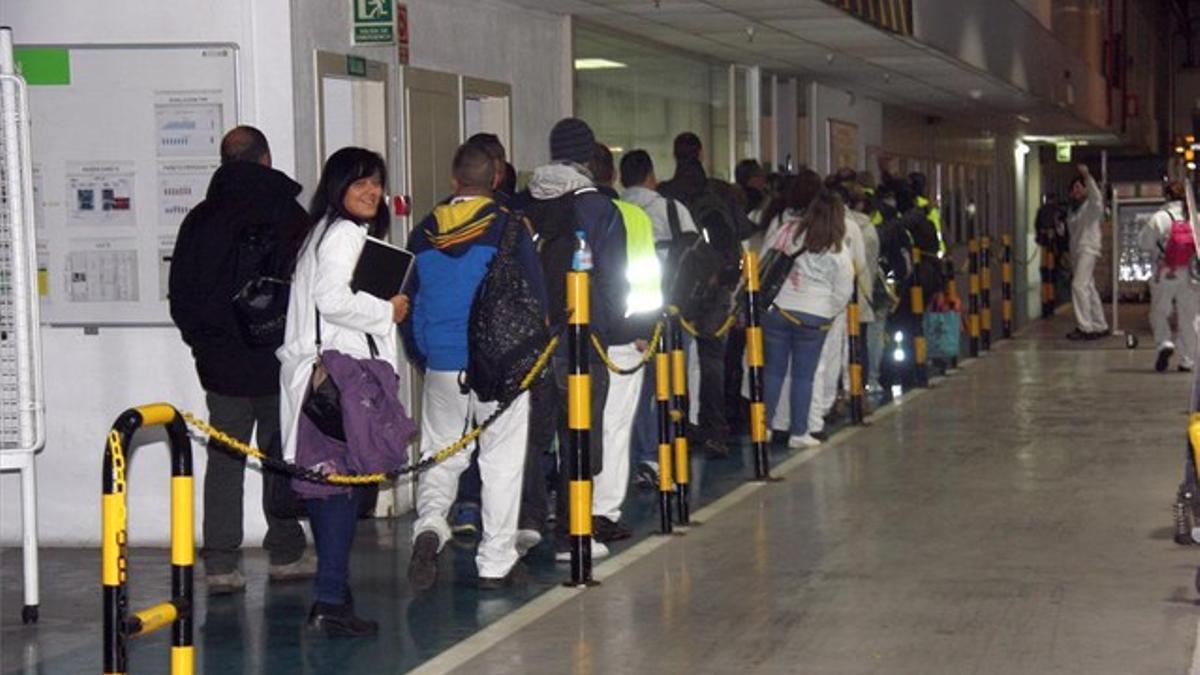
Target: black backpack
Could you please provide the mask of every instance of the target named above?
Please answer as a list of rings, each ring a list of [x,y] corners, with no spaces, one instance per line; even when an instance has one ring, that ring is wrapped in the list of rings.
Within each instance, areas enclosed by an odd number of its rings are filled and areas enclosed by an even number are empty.
[[[549,340],[544,312],[533,290],[533,286],[516,258],[516,248],[523,225],[522,218],[510,214],[496,253],[475,293],[468,323],[468,361],[465,384],[484,402],[492,401],[509,402],[519,394],[521,382],[533,367]]]
[[[704,314],[719,291],[725,263],[723,256],[702,236],[695,232],[681,232],[676,201],[667,197],[668,221],[672,237],[668,249],[664,280],[668,280],[667,297],[671,305],[678,307],[685,317],[691,318]]]
[[[290,289],[289,275],[282,268],[276,224],[266,223],[244,227],[238,235],[233,252],[233,288],[237,290],[231,300],[239,328],[246,343],[255,347],[276,347],[283,343]]]

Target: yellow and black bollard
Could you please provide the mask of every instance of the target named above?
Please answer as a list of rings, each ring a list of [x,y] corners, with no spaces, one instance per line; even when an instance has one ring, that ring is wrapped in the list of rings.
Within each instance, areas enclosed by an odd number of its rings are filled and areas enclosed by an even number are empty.
[[[591,381],[589,370],[590,331],[589,326],[589,277],[587,271],[570,271],[567,275],[568,345],[569,371],[567,376],[569,453],[572,461],[568,462],[570,473],[568,488],[569,505],[570,581],[565,585],[578,587],[592,585],[592,483],[590,457],[591,402]]]
[[[770,465],[767,423],[767,414],[763,390],[764,344],[758,304],[759,282],[758,257],[754,251],[745,253],[743,267],[746,285],[746,350],[750,399],[750,427],[756,480],[770,480]]]
[[[170,671],[171,675],[192,675],[194,670],[193,621],[193,577],[194,555],[193,483],[191,446],[185,422],[174,408],[166,404],[154,404],[127,410],[119,416],[109,434],[104,455],[102,475],[102,534],[103,672],[107,675],[127,673],[127,641],[131,638],[149,634],[170,625],[172,629]],[[127,554],[127,492],[126,477],[134,433],[143,426],[162,425],[166,427],[171,453],[171,599],[130,615],[127,589],[128,573]]]
[[[927,352],[927,342],[924,332],[924,317],[925,307],[924,290],[920,282],[921,276],[919,271],[922,263],[922,250],[914,246],[913,251],[914,274],[910,290],[910,301],[913,317],[913,345],[914,373],[916,385],[920,387],[928,387]]]
[[[1055,290],[1054,277],[1055,259],[1053,251],[1047,246],[1042,252],[1042,264],[1040,268],[1041,285],[1042,317],[1049,318],[1053,316],[1055,311]]]
[[[991,297],[992,275],[991,261],[992,255],[990,236],[984,234],[982,238],[980,266],[980,317],[981,321],[980,338],[981,349],[988,352],[991,348],[992,310]]]
[[[674,459],[674,477],[677,493],[678,521],[680,525],[688,525],[690,520],[689,477],[689,441],[687,431],[690,404],[688,393],[686,355],[684,349],[682,323],[682,317],[676,312],[670,324],[671,336],[671,380],[674,429],[673,439]]]
[[[971,238],[969,242],[969,284],[968,305],[969,353],[970,357],[978,357],[980,352],[980,326],[979,303],[980,282],[979,271],[979,244],[977,239]]]
[[[660,332],[655,358],[655,389],[658,418],[659,505],[660,515],[660,530],[662,534],[672,534],[672,496],[673,492],[671,435],[672,431],[672,415],[670,395],[670,373],[668,336],[673,332],[669,327],[672,321],[671,312],[664,312],[662,320],[667,327]]]
[[[1012,336],[1013,320],[1013,285],[1012,254],[1011,239],[1009,235],[1002,235],[1002,337],[1009,340]]]
[[[863,366],[864,361],[862,333],[859,312],[859,291],[857,277],[847,311],[848,356],[850,416],[852,424],[863,424],[865,419],[865,404]]]

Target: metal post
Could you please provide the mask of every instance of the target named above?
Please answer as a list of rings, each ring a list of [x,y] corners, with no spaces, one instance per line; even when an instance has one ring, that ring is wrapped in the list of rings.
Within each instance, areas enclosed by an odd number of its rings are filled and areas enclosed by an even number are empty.
[[[570,586],[586,586],[592,584],[592,486],[590,461],[591,381],[589,370],[590,333],[589,326],[589,277],[587,271],[570,271],[567,275],[568,342],[569,370],[567,378],[569,452],[572,460],[569,464],[570,476],[568,488],[570,555]]]
[[[850,412],[851,422],[858,425],[864,424],[865,414],[865,403],[863,373],[863,341],[861,335],[861,326],[859,314],[859,290],[856,276],[850,303],[847,310],[847,324],[848,332]]]
[[[759,282],[758,257],[754,250],[744,254],[744,270],[746,285],[746,350],[750,399],[750,428],[754,459],[756,480],[770,480],[770,474],[767,422],[767,413],[763,395],[763,374],[764,360],[763,333],[760,321],[758,304]]]
[[[980,279],[980,289],[981,349],[986,352],[991,349],[992,310],[991,297],[992,270],[991,265],[991,237],[983,234],[980,255],[981,268]]]
[[[673,445],[674,453],[674,476],[677,492],[678,521],[680,525],[688,525],[690,520],[689,479],[689,444],[687,428],[690,406],[688,393],[686,356],[683,341],[682,316],[676,313],[669,325],[672,333],[671,346],[671,378],[674,431]]]
[[[1013,279],[1011,239],[1009,235],[1002,235],[1002,337],[1009,340],[1012,336],[1013,322]]]
[[[671,451],[672,415],[670,396],[669,337],[672,333],[670,313],[664,311],[663,318],[665,325],[659,337],[658,347],[655,356],[655,389],[658,418],[659,507],[660,515],[660,530],[662,534],[672,534],[672,492],[673,488]]]
[[[969,241],[969,264],[968,268],[969,278],[968,310],[969,314],[968,324],[969,328],[969,356],[978,358],[980,351],[980,327],[979,304],[980,281],[979,274],[979,241],[972,237]]]
[[[913,345],[914,373],[916,385],[920,387],[928,387],[927,354],[927,342],[924,333],[923,319],[925,308],[925,301],[919,271],[922,259],[922,250],[914,246],[913,252],[914,274],[910,291],[910,302],[914,321],[913,330]]]

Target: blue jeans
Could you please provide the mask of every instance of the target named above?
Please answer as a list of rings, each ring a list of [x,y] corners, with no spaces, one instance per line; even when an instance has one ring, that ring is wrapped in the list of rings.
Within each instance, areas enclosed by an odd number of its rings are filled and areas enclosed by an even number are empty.
[[[317,574],[315,580],[315,601],[333,605],[346,605],[349,599],[349,559],[355,531],[360,490],[353,488],[349,494],[334,495],[325,499],[306,499],[305,503],[311,524],[317,556]]]
[[[790,435],[801,436],[808,432],[807,423],[812,394],[814,378],[827,332],[819,327],[829,325],[830,319],[797,312],[788,313],[806,325],[797,325],[776,311],[769,311],[763,319],[765,358],[764,379],[764,394],[768,420],[773,419],[785,378],[784,365],[790,361],[791,366],[790,411]]]

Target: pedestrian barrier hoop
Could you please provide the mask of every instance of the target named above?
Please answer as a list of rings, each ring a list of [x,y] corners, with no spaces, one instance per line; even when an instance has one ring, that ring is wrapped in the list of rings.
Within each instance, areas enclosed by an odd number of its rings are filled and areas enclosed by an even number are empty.
[[[115,421],[107,438],[102,469],[102,531],[103,665],[105,674],[124,674],[127,669],[127,640],[172,626],[170,663],[172,675],[191,675],[194,671],[193,622],[192,616],[194,551],[193,478],[191,445],[187,427],[180,413],[169,404],[157,403],[126,410]],[[126,474],[133,435],[142,427],[160,425],[166,427],[171,454],[171,599],[130,615],[127,589],[127,491]]]

